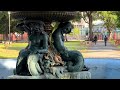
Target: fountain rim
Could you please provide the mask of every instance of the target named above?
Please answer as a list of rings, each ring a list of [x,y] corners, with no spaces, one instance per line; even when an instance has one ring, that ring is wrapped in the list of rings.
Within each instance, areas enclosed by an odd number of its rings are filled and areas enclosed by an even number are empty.
[[[50,22],[54,21],[63,22],[73,20],[76,16],[76,11],[11,11],[11,17],[15,19],[22,20],[38,20]]]

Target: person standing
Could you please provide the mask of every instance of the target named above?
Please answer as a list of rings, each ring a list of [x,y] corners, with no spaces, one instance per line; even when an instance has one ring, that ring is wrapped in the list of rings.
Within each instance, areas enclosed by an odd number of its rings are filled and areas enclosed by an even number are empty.
[[[107,41],[108,39],[106,35],[105,36],[104,38],[105,46],[107,46]]]

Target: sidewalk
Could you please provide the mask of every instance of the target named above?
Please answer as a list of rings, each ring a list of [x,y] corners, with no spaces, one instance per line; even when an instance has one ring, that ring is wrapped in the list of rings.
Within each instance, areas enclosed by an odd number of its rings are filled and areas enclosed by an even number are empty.
[[[93,43],[92,44],[89,48],[89,49],[85,51],[87,52],[80,52],[83,54],[84,58],[115,58],[120,59],[120,50],[118,49],[113,45],[108,42],[107,41],[107,46],[104,45],[104,41],[98,41],[96,45]]]

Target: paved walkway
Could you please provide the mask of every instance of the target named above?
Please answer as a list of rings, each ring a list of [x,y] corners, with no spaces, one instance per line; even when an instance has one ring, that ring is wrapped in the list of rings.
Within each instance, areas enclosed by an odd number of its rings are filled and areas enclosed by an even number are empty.
[[[83,54],[84,58],[115,58],[120,59],[120,50],[113,45],[108,42],[107,41],[107,46],[104,45],[104,41],[98,41],[96,45],[93,43],[92,43],[91,47],[88,47],[90,48],[86,51],[81,53]]]

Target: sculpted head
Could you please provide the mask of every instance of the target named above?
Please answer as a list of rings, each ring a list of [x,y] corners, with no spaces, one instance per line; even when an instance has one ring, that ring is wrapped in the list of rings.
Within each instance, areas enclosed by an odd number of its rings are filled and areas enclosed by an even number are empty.
[[[74,26],[70,23],[72,22],[63,22],[59,24],[58,28],[61,28],[63,32],[63,33],[68,34],[72,31],[73,27]]]
[[[36,32],[43,32],[44,30],[45,25],[44,22],[40,21],[29,21],[25,23],[31,30],[31,31]]]

